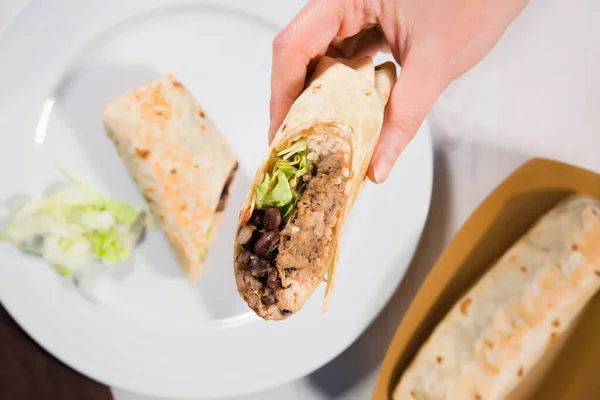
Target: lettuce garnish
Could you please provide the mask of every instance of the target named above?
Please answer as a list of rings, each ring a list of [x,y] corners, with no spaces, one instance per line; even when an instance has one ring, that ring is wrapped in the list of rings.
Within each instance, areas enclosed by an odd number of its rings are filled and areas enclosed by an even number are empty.
[[[64,277],[68,277],[72,276],[72,271],[67,268],[63,266],[59,265],[53,265],[53,267],[60,275]]]
[[[257,204],[260,209],[268,207],[276,207],[280,208],[291,202],[293,197],[292,193],[292,189],[288,180],[284,172],[280,170],[275,170],[273,179],[270,179],[268,174],[266,174],[265,178],[257,195]]]
[[[44,197],[12,203],[9,225],[0,234],[0,240],[9,242],[22,250],[40,255],[44,259],[61,275],[68,276],[86,267],[93,258],[108,266],[128,258],[145,228],[145,211],[120,202],[110,200],[89,188],[71,173],[62,168],[58,168],[70,178],[72,184],[60,186]]]
[[[264,209],[270,207],[277,207],[281,209],[284,218],[289,217],[292,213],[298,199],[296,188],[300,178],[309,171],[309,162],[307,159],[308,149],[305,141],[301,139],[297,141],[288,148],[277,153],[278,159],[275,163],[272,174],[266,174],[262,183],[255,186],[255,200],[258,209]]]

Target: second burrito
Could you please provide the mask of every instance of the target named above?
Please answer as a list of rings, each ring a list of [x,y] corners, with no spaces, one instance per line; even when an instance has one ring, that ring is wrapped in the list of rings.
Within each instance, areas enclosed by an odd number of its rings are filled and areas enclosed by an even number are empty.
[[[375,67],[371,58],[351,62],[339,61],[324,56],[317,66],[308,86],[292,106],[275,137],[266,156],[256,174],[251,188],[241,209],[235,248],[235,273],[238,290],[251,309],[264,319],[275,320],[283,319],[299,310],[321,282],[327,281],[324,310],[332,291],[339,252],[342,228],[353,204],[364,185],[367,169],[381,130],[385,105],[396,76],[395,64],[388,63]]]
[[[176,258],[190,283],[195,283],[201,275],[209,248],[215,239],[224,217],[224,212],[229,196],[229,188],[234,180],[238,164],[236,156],[213,122],[200,106],[189,90],[170,73],[160,79],[135,89],[110,101],[103,110],[103,119],[108,135],[166,237]]]

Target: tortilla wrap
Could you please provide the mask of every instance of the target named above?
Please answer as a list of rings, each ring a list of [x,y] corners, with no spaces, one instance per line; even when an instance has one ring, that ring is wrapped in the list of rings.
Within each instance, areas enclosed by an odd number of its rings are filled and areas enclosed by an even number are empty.
[[[234,266],[238,291],[253,310],[264,319],[283,319],[301,309],[305,302],[327,275],[327,287],[323,307],[323,312],[327,307],[334,285],[336,267],[339,256],[340,240],[344,223],[365,182],[367,169],[382,127],[385,106],[396,77],[396,69],[394,63],[386,63],[375,68],[371,58],[354,61],[335,60],[324,56],[318,64],[306,88],[294,103],[270,145],[269,151],[258,169],[241,209],[238,224],[238,230],[249,221],[256,206],[255,188],[271,170],[279,152],[288,148],[295,142],[323,136],[338,138],[348,149],[344,156],[347,160],[348,173],[345,179],[345,188],[339,211],[334,223],[332,241],[327,243],[328,260],[324,265],[312,266],[318,270],[305,283],[283,275],[285,271],[279,271],[283,284],[293,297],[291,306],[281,309],[281,304],[265,306],[249,299],[253,295],[240,272],[246,267],[235,259]],[[243,247],[236,241],[234,260]]]
[[[114,144],[119,155],[149,206],[150,210],[164,233],[177,259],[190,282],[194,283],[201,273],[207,251],[219,228],[228,196],[228,188],[233,179],[238,165],[235,155],[214,124],[184,86],[169,74],[154,82],[131,91],[109,102],[104,108],[103,118],[107,134]]]
[[[544,216],[515,244],[488,271],[453,307],[432,333],[403,374],[393,394],[395,400],[477,399],[482,400],[512,398],[532,375],[537,362],[552,351],[574,322],[580,312],[600,287],[600,200],[573,195],[562,202]]]

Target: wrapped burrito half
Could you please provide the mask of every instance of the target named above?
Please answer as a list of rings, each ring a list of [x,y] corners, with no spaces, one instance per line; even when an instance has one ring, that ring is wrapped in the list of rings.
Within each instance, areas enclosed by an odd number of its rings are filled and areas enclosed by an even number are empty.
[[[385,105],[396,76],[394,63],[387,63],[375,68],[370,57],[350,64],[325,57],[319,63],[307,87],[292,106],[276,135],[265,158],[258,170],[241,210],[235,248],[235,273],[238,290],[245,301],[261,318],[273,320],[283,319],[299,310],[321,282],[328,280],[323,308],[325,309],[332,290],[339,251],[342,228],[354,202],[364,184],[367,168],[381,130]]]
[[[452,400],[456,399],[483,400],[518,399],[523,397],[514,394],[530,384],[524,379],[535,379],[538,360],[550,353],[588,302],[600,287],[600,200],[576,196],[564,201],[539,220],[536,225],[505,253],[479,281],[459,300],[435,329],[402,375],[393,395],[394,400]]]
[[[129,92],[122,96],[112,100],[105,106],[103,116],[107,134],[114,144],[120,157],[146,200],[153,215],[164,232],[177,259],[190,282],[195,282],[201,273],[207,252],[217,233],[228,198],[228,190],[234,178],[238,164],[235,155],[215,126],[185,87],[170,74],[161,79]]]

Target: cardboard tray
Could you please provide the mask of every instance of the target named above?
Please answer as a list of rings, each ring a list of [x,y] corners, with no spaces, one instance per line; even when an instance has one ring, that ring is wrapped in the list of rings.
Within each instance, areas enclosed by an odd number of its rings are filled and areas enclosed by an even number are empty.
[[[373,396],[373,400],[389,400],[402,372],[408,365],[426,338],[465,291],[469,289],[486,270],[544,214],[564,198],[573,193],[580,193],[600,198],[600,175],[572,166],[544,159],[535,159],[526,163],[511,175],[487,197],[467,221],[443,253],[427,277],[410,306],[396,332],[383,362]],[[573,329],[563,335],[563,343],[556,346],[555,354],[548,354],[528,379],[528,385],[510,396],[511,399],[577,400],[600,399],[600,295],[596,295],[583,311]]]

